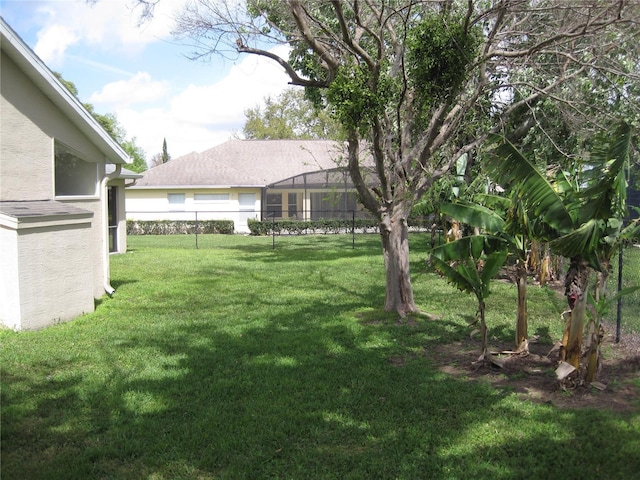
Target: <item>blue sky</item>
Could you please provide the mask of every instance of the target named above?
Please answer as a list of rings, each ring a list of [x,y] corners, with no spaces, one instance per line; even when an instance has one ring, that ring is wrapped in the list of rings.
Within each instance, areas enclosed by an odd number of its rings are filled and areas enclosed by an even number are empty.
[[[144,149],[148,159],[161,151],[163,139],[167,138],[168,152],[175,158],[194,151],[202,151],[228,140],[235,134],[240,134],[244,123],[244,110],[263,103],[265,96],[276,96],[287,87],[287,77],[279,66],[268,60],[246,55],[235,58],[212,57],[209,61],[194,61],[186,58],[193,50],[186,40],[175,39],[171,34],[174,16],[185,0],[161,0],[157,6],[153,20],[139,27],[135,0],[99,0],[92,6],[84,0],[0,0],[0,13],[5,20],[52,70],[59,72],[78,87],[81,102],[92,103],[98,113],[114,113],[127,132]]]

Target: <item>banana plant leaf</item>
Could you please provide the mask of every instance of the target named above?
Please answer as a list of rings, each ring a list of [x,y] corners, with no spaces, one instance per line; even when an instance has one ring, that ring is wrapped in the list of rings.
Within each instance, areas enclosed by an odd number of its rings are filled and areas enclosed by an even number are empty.
[[[488,292],[488,286],[490,282],[497,274],[504,264],[509,253],[505,250],[503,251],[497,251],[487,256],[480,276],[482,282],[487,288],[487,294]]]
[[[460,290],[469,293],[474,293],[480,301],[489,294],[489,285],[491,280],[498,272],[508,257],[507,243],[503,240],[495,237],[481,235],[465,237],[456,241],[441,245],[432,250],[429,260],[434,269]],[[477,263],[484,253],[484,260],[480,269]]]
[[[610,297],[603,298],[598,302],[596,302],[595,298],[591,292],[588,293],[588,302],[593,308],[597,315],[601,318],[609,312],[611,308],[618,300],[618,299],[635,292],[640,290],[640,286],[635,286],[629,287],[620,290],[614,295]],[[588,314],[592,312],[588,310]]]
[[[510,208],[512,203],[510,198],[502,195],[488,194],[476,194],[474,199],[477,203],[486,207],[494,211],[506,212]]]
[[[591,151],[590,162],[593,168],[587,172],[587,180],[591,184],[580,195],[587,200],[583,212],[591,218],[605,219],[616,216],[623,218],[626,214],[626,202],[627,174],[629,163],[629,154],[631,146],[631,130],[629,125],[623,123],[611,135],[612,141],[596,147]]]
[[[601,269],[600,263],[596,254],[600,245],[601,240],[603,240],[606,223],[601,220],[592,219],[569,233],[551,241],[550,247],[560,254],[568,258],[580,256],[589,261],[590,265],[597,270]]]
[[[431,256],[436,257],[445,262],[460,261],[469,258],[479,258],[482,252],[489,255],[497,251],[507,250],[507,243],[504,239],[491,235],[477,235],[467,236],[452,242],[440,245],[431,251]]]
[[[508,190],[517,190],[516,194],[523,203],[530,217],[539,217],[546,223],[559,231],[570,231],[574,221],[560,195],[534,164],[522,155],[514,146],[499,135],[490,135],[489,141],[496,144],[492,155],[487,159],[487,163],[495,180]]]
[[[440,206],[440,211],[454,218],[460,222],[468,225],[472,227],[477,227],[489,232],[499,232],[504,230],[505,226],[505,221],[501,216],[490,209],[481,205],[463,201],[453,203],[445,203]]]
[[[475,282],[473,276],[469,276],[467,269],[462,269],[460,270],[451,266],[448,262],[442,260],[435,256],[431,256],[430,261],[432,267],[457,288],[462,291],[467,293],[471,293],[477,296],[480,287],[479,283]]]

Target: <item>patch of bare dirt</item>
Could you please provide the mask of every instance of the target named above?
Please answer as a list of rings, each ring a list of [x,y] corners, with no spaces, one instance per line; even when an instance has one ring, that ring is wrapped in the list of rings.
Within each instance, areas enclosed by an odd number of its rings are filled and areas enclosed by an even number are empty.
[[[622,335],[620,343],[615,343],[615,327],[607,326],[602,346],[601,365],[595,382],[591,385],[580,385],[573,388],[562,388],[556,378],[555,371],[558,364],[558,351],[550,353],[551,345],[531,342],[529,346],[530,351],[528,355],[505,355],[500,358],[506,359],[503,368],[475,363],[480,353],[477,339],[471,339],[447,345],[439,345],[434,349],[425,353],[439,370],[450,375],[467,378],[488,381],[497,389],[516,393],[520,398],[543,403],[547,403],[564,408],[599,408],[617,411],[640,411],[640,334],[627,333]],[[508,350],[510,346],[492,345],[493,350]]]

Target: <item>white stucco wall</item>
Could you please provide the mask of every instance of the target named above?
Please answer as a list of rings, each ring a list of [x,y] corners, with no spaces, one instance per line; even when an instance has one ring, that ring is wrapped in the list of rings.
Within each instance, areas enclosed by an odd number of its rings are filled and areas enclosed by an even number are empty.
[[[93,267],[92,268],[93,274],[91,278],[92,291],[95,298],[101,298],[105,293],[104,286],[105,266],[105,262],[108,261],[108,255],[104,256],[108,248],[106,233],[106,224],[107,220],[104,213],[104,206],[100,198],[83,198],[75,199],[57,197],[56,200],[68,204],[87,210],[93,213],[93,217],[89,231],[87,234],[87,244],[83,247],[87,252],[92,260]]]
[[[0,257],[2,287],[0,291],[0,320],[5,326],[17,330],[32,330],[72,319],[80,315],[94,310],[93,271],[94,266],[92,248],[87,248],[91,241],[91,217],[87,214],[71,218],[32,218],[2,223],[0,227],[0,238],[10,255],[3,253]]]
[[[0,255],[0,323],[12,329],[20,329],[21,316],[19,284],[18,251],[18,236],[16,231],[0,225],[0,244],[2,247],[2,252]]]
[[[195,220],[195,211],[199,220],[232,220],[236,231],[242,233],[248,233],[247,218],[259,218],[261,206],[261,190],[257,188],[197,189],[182,189],[176,188],[168,189],[128,188],[126,192],[126,213],[127,219],[136,220]],[[229,194],[229,201],[199,202],[194,199],[197,194]],[[254,194],[255,201],[252,212],[246,206],[240,211],[239,194]],[[185,194],[184,208],[177,210],[175,205],[169,205],[168,194]]]

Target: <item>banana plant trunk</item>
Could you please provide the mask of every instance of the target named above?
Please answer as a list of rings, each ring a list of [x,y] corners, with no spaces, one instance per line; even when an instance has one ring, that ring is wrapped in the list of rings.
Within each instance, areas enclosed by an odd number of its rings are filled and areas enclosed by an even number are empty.
[[[547,284],[547,282],[555,277],[555,273],[552,266],[550,247],[549,248],[548,242],[544,244],[541,264],[540,271],[540,285],[542,286]]]
[[[486,307],[484,301],[480,300],[478,302],[478,310],[480,318],[481,347],[482,355],[483,360],[489,360],[491,356],[488,350],[488,333],[486,324],[485,313]]]
[[[521,353],[528,352],[528,323],[527,300],[527,274],[526,261],[519,259],[516,264],[517,303],[516,336],[515,340],[516,344],[516,352]]]
[[[400,208],[396,207],[395,211],[383,214],[380,221],[380,230],[386,274],[386,288],[385,311],[396,311],[402,318],[410,313],[417,312],[410,275],[408,227],[406,216],[399,212]]]
[[[601,319],[598,315],[593,321],[589,323],[589,327],[587,333],[587,361],[585,379],[586,383],[591,383],[595,378],[597,372],[599,361],[600,347],[602,339],[601,324]],[[598,303],[605,298],[606,294],[607,281],[609,276],[610,268],[610,264],[608,260],[601,260],[602,270],[597,273],[597,278],[595,292],[595,301]]]
[[[579,370],[581,356],[582,342],[586,313],[588,283],[589,277],[589,266],[580,258],[572,258],[565,283],[565,294],[567,297],[570,311],[565,334],[563,337],[563,347],[561,355],[564,355],[564,360],[575,368]]]

